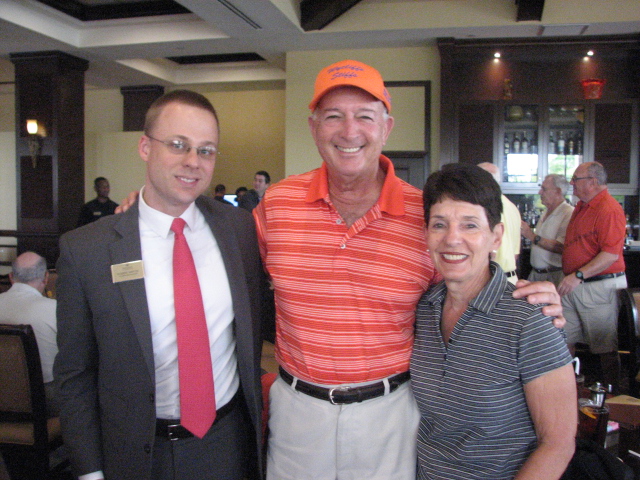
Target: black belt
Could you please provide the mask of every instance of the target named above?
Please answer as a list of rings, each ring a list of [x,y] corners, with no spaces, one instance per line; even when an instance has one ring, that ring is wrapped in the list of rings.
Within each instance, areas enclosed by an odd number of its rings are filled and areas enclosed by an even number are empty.
[[[156,431],[154,435],[174,441],[179,439],[190,438],[194,436],[191,432],[181,425],[179,419],[156,419]],[[237,403],[240,397],[240,393],[236,393],[232,399],[226,404],[224,406],[217,410],[214,425],[231,412]]]
[[[619,272],[615,273],[612,273],[599,275],[584,279],[584,282],[590,282],[602,280],[619,277],[625,274],[625,272]]]
[[[327,401],[335,405],[349,404],[361,402],[385,395],[385,386],[383,381],[359,387],[343,386],[328,388],[317,386],[298,379],[295,388],[297,391],[316,398]],[[410,373],[407,371],[389,378],[389,393],[394,392],[397,388],[410,379]],[[280,375],[287,384],[292,385],[294,377],[280,367],[279,369]]]
[[[533,267],[533,270],[537,273],[543,274],[546,273],[550,273],[560,271],[562,270],[562,267],[551,267],[543,269],[540,269]]]
[[[509,278],[516,275],[517,273],[517,272],[515,269],[514,271],[504,272],[507,278]]]

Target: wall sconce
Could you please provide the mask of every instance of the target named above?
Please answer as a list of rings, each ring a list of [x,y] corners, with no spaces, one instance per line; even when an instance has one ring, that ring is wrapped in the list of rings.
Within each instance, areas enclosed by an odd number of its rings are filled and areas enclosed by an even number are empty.
[[[29,151],[32,159],[32,165],[34,169],[37,167],[37,159],[41,152],[42,142],[41,137],[38,133],[39,127],[37,120],[27,120],[27,132],[29,133],[28,142]]]

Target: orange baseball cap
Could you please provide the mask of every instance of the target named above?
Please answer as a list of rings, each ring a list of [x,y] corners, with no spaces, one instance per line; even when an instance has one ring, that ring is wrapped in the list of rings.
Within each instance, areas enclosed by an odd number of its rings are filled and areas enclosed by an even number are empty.
[[[352,60],[344,60],[333,64],[321,70],[316,79],[313,98],[308,108],[313,111],[322,97],[329,91],[335,88],[343,86],[353,86],[362,89],[384,103],[389,113],[391,112],[391,97],[384,85],[382,77],[378,71],[372,67],[360,62]]]

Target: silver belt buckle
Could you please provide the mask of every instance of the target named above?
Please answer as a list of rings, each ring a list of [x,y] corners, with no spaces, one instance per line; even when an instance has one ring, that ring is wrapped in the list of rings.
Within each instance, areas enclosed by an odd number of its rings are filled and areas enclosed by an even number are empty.
[[[177,427],[180,427],[180,424],[173,424],[171,425],[167,425],[167,436],[170,441],[175,441],[179,440],[178,432],[177,431]]]
[[[345,403],[343,402],[337,402],[335,401],[333,396],[335,391],[340,392],[345,392],[343,393],[349,392],[352,388],[348,386],[338,386],[340,387],[335,387],[330,389],[329,394],[329,399],[331,404],[336,405],[342,405]]]

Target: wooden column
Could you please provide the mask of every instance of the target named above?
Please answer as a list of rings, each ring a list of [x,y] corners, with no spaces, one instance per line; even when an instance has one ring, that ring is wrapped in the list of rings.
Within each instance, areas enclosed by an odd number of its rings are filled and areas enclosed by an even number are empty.
[[[57,241],[60,234],[75,228],[80,209],[84,202],[84,73],[88,67],[88,61],[58,51],[11,54],[10,58],[15,66],[16,106],[17,208],[18,251],[34,250],[47,258],[50,267],[54,264],[58,255]],[[33,135],[27,132],[27,120],[37,120],[39,133]]]
[[[164,93],[164,87],[157,85],[147,85],[143,86],[125,86],[120,89],[124,99],[123,112],[123,131],[142,131],[144,127],[144,121],[146,113],[151,104]]]

